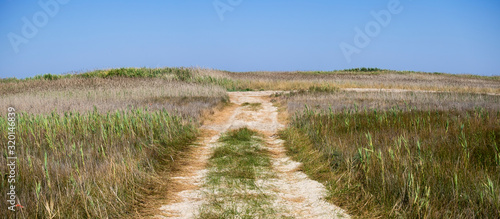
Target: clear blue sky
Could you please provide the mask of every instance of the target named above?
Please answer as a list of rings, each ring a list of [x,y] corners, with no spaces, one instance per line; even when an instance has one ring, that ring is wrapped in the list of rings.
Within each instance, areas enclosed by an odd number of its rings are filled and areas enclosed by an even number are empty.
[[[14,77],[21,78],[48,73],[56,74],[119,67],[157,67],[194,66],[214,68],[232,71],[245,71],[332,70],[359,67],[375,67],[387,69],[490,75],[500,75],[500,1],[496,0],[400,0],[399,13],[391,15],[391,19],[386,26],[378,25],[379,29],[373,25],[377,21],[370,13],[388,9],[388,3],[394,0],[314,0],[185,0],[115,1],[41,0],[40,2],[58,3],[45,10],[35,1],[0,0],[0,77]],[[366,24],[372,24],[370,42],[361,48],[355,46],[356,27],[365,32]],[[357,48],[357,53],[351,53],[349,63],[340,46],[342,42]],[[218,2],[219,12],[214,8],[214,2]]]

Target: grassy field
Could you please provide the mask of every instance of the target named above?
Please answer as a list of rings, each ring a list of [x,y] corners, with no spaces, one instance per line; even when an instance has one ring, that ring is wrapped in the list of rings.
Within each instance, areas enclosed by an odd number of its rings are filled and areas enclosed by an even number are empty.
[[[500,77],[490,77],[414,72],[405,72],[375,69],[353,69],[325,72],[253,72],[237,73],[210,69],[188,68],[121,68],[62,75],[45,74],[21,80],[12,78],[0,80],[0,132],[7,133],[7,108],[13,106],[18,114],[16,130],[18,160],[17,191],[25,208],[20,209],[18,216],[24,218],[109,218],[138,216],[148,201],[164,193],[167,174],[198,135],[198,127],[213,110],[228,101],[227,91],[271,90],[290,91],[277,94],[273,97],[291,116],[289,126],[281,135],[287,142],[290,155],[304,163],[304,171],[327,185],[331,192],[330,200],[348,209],[352,215],[364,217],[500,217],[500,136]],[[240,130],[227,135],[211,161],[212,168],[222,170],[250,158],[261,159],[262,150],[253,148],[255,137],[248,143],[245,139],[232,142],[238,136],[257,135],[249,130]],[[234,160],[226,162],[227,156],[239,155],[240,151],[233,151],[228,142],[247,147],[249,154],[245,157],[234,156]],[[207,204],[207,217],[231,212]],[[256,111],[263,106],[246,102],[245,107]],[[7,148],[7,135],[0,135],[0,146]],[[7,177],[7,166],[0,166],[0,176]],[[7,191],[7,184],[4,179],[0,185],[0,191]],[[211,176],[215,181],[223,179],[215,171]],[[0,158],[0,163],[7,163],[5,150]],[[230,174],[228,180],[241,181],[238,177]],[[350,88],[374,88],[378,90],[354,90]],[[265,202],[265,197],[256,196],[254,200]],[[0,217],[7,218],[7,211],[0,211]],[[262,160],[258,165],[268,165]]]
[[[107,218],[128,217],[140,215],[150,201],[160,197],[165,194],[167,175],[198,135],[197,127],[201,124],[201,117],[209,115],[212,110],[227,101],[227,95],[224,89],[216,86],[191,83],[181,80],[173,73],[174,78],[110,76],[106,77],[74,76],[59,77],[55,76],[21,80],[13,80],[0,84],[1,98],[0,133],[8,133],[6,117],[8,107],[14,107],[17,113],[16,132],[18,162],[16,184],[19,202],[24,208],[17,208],[19,218]],[[7,148],[7,135],[0,135],[1,148]],[[0,166],[0,175],[7,177],[7,166]],[[14,217],[7,211],[1,210],[0,218]],[[2,180],[0,191],[6,191],[8,185],[6,180]],[[6,163],[6,149],[0,158],[0,163]]]
[[[227,96],[224,89],[213,85],[203,85],[159,78],[133,78],[115,77],[113,78],[92,78],[88,79],[78,78],[68,78],[56,80],[35,80],[21,81],[16,83],[0,84],[0,89],[3,95],[0,101],[0,109],[4,115],[8,106],[13,106],[24,112],[43,114],[55,111],[59,113],[70,112],[85,112],[92,111],[95,106],[101,112],[106,112],[131,108],[146,108],[150,111],[164,109],[170,112],[179,112],[186,116],[197,118],[204,109],[208,109],[223,101],[227,101]]]
[[[134,214],[137,207],[146,201],[149,195],[158,195],[162,193],[162,176],[180,152],[184,151],[189,143],[196,138],[197,132],[195,124],[164,111],[149,112],[139,109],[102,113],[95,111],[83,114],[73,113],[41,115],[27,114],[23,113],[17,117],[17,127],[16,132],[18,149],[17,154],[18,158],[18,176],[16,180],[16,188],[22,205],[26,207],[19,211],[18,215],[22,218],[98,218],[117,217]],[[8,211],[1,211],[0,217],[7,218]],[[7,137],[1,134],[0,140],[7,143]],[[7,133],[6,126],[1,126],[0,132]],[[7,169],[2,166],[1,175],[7,174]],[[0,117],[0,123],[6,124],[5,118]],[[5,156],[1,156],[0,162],[6,163]],[[2,180],[2,190],[8,185]]]
[[[471,93],[438,92],[374,91],[370,90],[364,91],[348,91],[330,87],[320,87],[314,86],[304,90],[288,93],[278,93],[274,96],[279,97],[287,107],[287,110],[292,114],[298,111],[304,111],[306,104],[309,109],[332,111],[333,112],[341,112],[345,110],[388,110],[395,107],[400,109],[419,110],[423,111],[430,110],[454,110],[458,111],[473,110],[476,108],[493,109],[499,109],[500,103],[500,96]]]
[[[334,91],[326,92],[300,92],[279,96],[293,114],[289,128],[282,132],[290,155],[305,164],[304,169],[310,176],[323,182],[327,185],[331,193],[330,199],[335,203],[347,208],[352,215],[364,217],[442,218],[500,218],[500,120],[499,97],[467,94],[413,93],[367,93]]]
[[[87,79],[123,77],[128,78],[159,78],[167,80],[180,81],[191,83],[216,85],[224,88],[229,91],[260,90],[292,90],[307,89],[312,86],[331,86],[339,88],[354,88],[405,89],[418,90],[475,93],[491,93],[500,94],[500,76],[491,77],[471,75],[456,75],[440,73],[432,73],[405,71],[396,71],[371,68],[350,69],[335,71],[278,72],[231,72],[212,69],[190,68],[123,68],[117,69],[98,70],[76,74],[57,75],[45,74],[22,80],[40,84],[40,81],[53,81],[63,79]],[[10,78],[0,80],[0,91],[12,92],[12,84],[21,80]]]
[[[226,73],[225,78],[231,78],[231,83],[221,84],[229,90],[243,90],[247,89],[258,90],[292,90],[307,89],[312,86],[327,86],[341,88],[361,88],[394,89],[403,89],[454,92],[496,93],[500,94],[500,77],[487,77],[463,75],[455,75],[431,73],[411,72],[402,72],[385,70],[375,71],[345,71],[321,72],[258,72],[236,73]]]

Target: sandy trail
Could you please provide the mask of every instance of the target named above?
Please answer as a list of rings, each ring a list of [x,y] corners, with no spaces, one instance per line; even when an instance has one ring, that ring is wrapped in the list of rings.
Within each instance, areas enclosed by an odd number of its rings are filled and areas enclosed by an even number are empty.
[[[279,215],[296,218],[349,218],[345,211],[334,205],[325,201],[324,198],[327,192],[322,184],[308,178],[306,174],[298,170],[301,164],[292,160],[286,156],[282,140],[277,137],[277,132],[285,126],[279,123],[277,108],[273,106],[268,97],[275,92],[269,91],[261,91],[259,92],[233,92],[229,93],[231,101],[234,105],[214,114],[201,128],[204,135],[199,141],[199,146],[194,150],[192,158],[182,168],[177,176],[172,177],[173,184],[175,184],[175,194],[168,203],[160,208],[162,215],[155,218],[195,218],[199,213],[199,209],[204,203],[204,195],[207,191],[202,187],[207,170],[206,165],[213,149],[216,145],[221,134],[229,130],[245,127],[258,131],[264,134],[268,149],[274,154],[272,158],[273,168],[277,177],[260,182],[266,189],[265,193],[270,194],[274,197],[272,206],[279,211]],[[261,103],[260,107],[253,109],[247,106],[241,106],[245,103]]]

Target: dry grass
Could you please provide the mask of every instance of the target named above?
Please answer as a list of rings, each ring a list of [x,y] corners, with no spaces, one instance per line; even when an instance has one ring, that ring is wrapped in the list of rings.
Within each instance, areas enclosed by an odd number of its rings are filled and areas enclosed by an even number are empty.
[[[500,96],[494,95],[475,94],[463,93],[452,93],[448,92],[444,93],[424,92],[397,92],[383,91],[369,92],[347,91],[323,92],[316,92],[312,94],[305,91],[299,91],[281,95],[280,98],[287,107],[288,111],[293,114],[295,112],[304,110],[305,106],[311,109],[315,109],[330,110],[334,112],[340,112],[346,109],[370,110],[375,109],[388,109],[394,107],[404,109],[408,108],[414,110],[459,110],[457,111],[472,110],[479,107],[487,109],[498,109],[500,105]]]
[[[227,99],[226,90],[306,90],[316,86],[313,96],[304,91],[280,96],[281,101],[286,101],[289,112],[301,112],[308,103],[308,109],[332,109],[324,114],[305,117],[303,113],[291,120],[293,126],[287,138],[301,147],[302,142],[309,142],[310,153],[326,159],[305,160],[305,169],[342,183],[340,187],[330,187],[342,200],[352,210],[365,213],[374,206],[383,206],[382,211],[375,214],[395,216],[433,217],[440,214],[451,216],[498,216],[498,167],[493,168],[491,163],[500,161],[499,153],[489,150],[498,144],[498,115],[499,97],[469,93],[487,93],[500,94],[500,78],[386,71],[365,72],[351,71],[319,72],[261,72],[235,73],[210,69],[186,68],[129,68],[102,70],[75,75],[56,76],[46,75],[25,80],[6,79],[0,81],[0,120],[4,124],[7,107],[14,106],[20,114],[18,121],[19,158],[19,190],[25,208],[20,215],[26,218],[48,218],[54,216],[60,218],[97,218],[131,216],[137,208],[166,188],[162,177],[173,165],[169,162],[177,157],[197,135],[196,126],[200,116]],[[398,133],[399,137],[403,136],[411,150],[397,158],[403,161],[392,166],[384,166],[380,161],[388,162],[397,145],[391,145],[395,137],[387,133]],[[339,88],[374,88],[456,92],[452,93],[384,92],[369,92],[339,91]],[[383,158],[378,160],[376,152],[356,154],[358,149],[370,149],[365,136],[368,130],[373,140],[373,147],[380,150]],[[411,162],[421,158],[427,166],[438,162],[444,169],[439,171],[446,175],[434,174],[424,165],[418,166]],[[380,195],[373,186],[398,189],[393,194],[407,194],[399,200],[386,191]],[[433,200],[426,191],[450,191]],[[426,149],[428,157],[417,157],[417,144]],[[379,172],[403,166],[408,172]],[[425,121],[428,117],[433,121],[412,129],[414,123]],[[383,116],[366,109],[384,110]],[[0,144],[5,148],[6,136],[2,135]],[[472,204],[464,201],[463,194],[472,199]],[[338,127],[334,133],[325,127]],[[478,179],[467,179],[473,173]],[[7,172],[3,165],[0,176]],[[313,165],[325,161],[317,169]],[[451,207],[443,206],[443,202],[449,202]],[[482,106],[485,111],[473,111]],[[5,126],[1,126],[0,131],[6,133]],[[394,118],[387,115],[389,111],[394,113]],[[481,165],[480,158],[489,162]],[[417,171],[426,171],[424,176]],[[7,184],[2,183],[2,192]],[[3,155],[0,162],[6,162]],[[432,190],[427,187],[432,183]]]
[[[325,183],[331,192],[330,200],[348,209],[351,214],[362,217],[445,218],[496,218],[500,216],[500,116],[499,97],[495,96],[451,93],[420,93],[354,92],[338,91],[336,92],[300,92],[282,96],[282,101],[295,113],[291,120],[290,127],[282,133],[291,156],[304,163],[304,170],[314,178]],[[304,104],[314,104],[310,107]]]
[[[17,116],[16,138],[17,146],[17,176],[15,185],[19,203],[25,208],[17,208],[17,218],[117,218],[133,215],[146,201],[164,193],[166,186],[164,177],[172,167],[179,154],[186,150],[188,146],[197,136],[196,124],[175,115],[171,115],[166,111],[149,112],[138,109],[129,111],[119,111],[112,113],[89,112],[84,114],[74,113],[38,115],[24,113]],[[14,218],[10,211],[3,209],[0,213],[0,218]],[[0,139],[3,148],[6,148],[7,136],[1,134]],[[7,174],[8,170],[6,165],[1,165],[0,175]],[[0,190],[5,192],[8,184],[2,180]],[[0,126],[0,133],[7,133],[7,126]],[[0,156],[0,163],[7,163],[6,157]],[[0,123],[6,124],[6,119],[0,116]]]
[[[434,91],[464,92],[481,93],[500,93],[500,80],[496,77],[476,77],[460,75],[435,74],[423,73],[407,73],[391,71],[385,71],[373,73],[361,72],[347,72],[340,71],[336,72],[261,72],[239,73],[227,73],[228,77],[235,81],[227,89],[238,89],[242,90],[246,89],[259,90],[293,90],[306,89],[312,86],[329,86],[341,88],[374,88],[421,90]]]
[[[114,69],[98,70],[75,75],[67,75],[61,76],[49,75],[37,76],[32,79],[27,79],[33,83],[43,83],[42,80],[73,79],[78,78],[82,79],[111,78],[118,76],[133,78],[161,78],[167,80],[172,80],[216,85],[221,86],[231,91],[254,90],[291,90],[306,89],[312,86],[334,86],[340,88],[368,88],[401,89],[436,91],[466,92],[473,93],[491,93],[500,94],[500,76],[491,77],[467,75],[460,75],[399,71],[373,69],[373,71],[363,71],[359,69],[324,72],[249,72],[237,73],[212,69],[192,68],[124,68],[120,69]],[[6,87],[1,84],[8,84],[17,80],[11,79],[2,79],[0,83],[0,87]],[[0,88],[0,93],[6,92],[12,92],[12,88],[4,89]]]
[[[0,100],[0,108],[3,114],[8,106],[13,106],[19,111],[31,113],[48,113],[55,111],[59,113],[68,112],[86,112],[91,110],[95,107],[100,112],[106,112],[121,109],[144,107],[152,111],[161,109],[165,109],[170,112],[178,112],[186,116],[197,118],[203,110],[211,108],[221,101],[228,100],[224,89],[211,85],[201,85],[156,78],[114,78],[92,78],[86,79],[74,78],[54,80],[36,80],[5,84],[0,84],[0,89],[4,94]]]
[[[225,89],[208,84],[204,85],[165,78],[137,78],[115,77],[107,78],[95,77],[87,78],[69,77],[55,80],[29,80],[0,83],[1,98],[0,105],[1,110],[0,123],[6,124],[5,118],[7,107],[14,106],[18,114],[16,134],[18,163],[18,178],[16,184],[19,201],[25,208],[18,210],[17,218],[116,218],[136,216],[153,200],[164,194],[169,187],[167,178],[168,174],[176,165],[175,161],[188,149],[190,144],[198,135],[197,129],[201,115],[206,115],[215,106],[219,106],[228,99]],[[15,215],[7,211],[0,211],[0,218],[8,218]],[[7,136],[3,134],[0,138],[2,148],[6,148]],[[7,166],[0,166],[0,176],[7,174]],[[2,180],[0,190],[5,191],[8,184]],[[7,133],[7,125],[0,127],[0,133]],[[6,158],[2,155],[0,162],[7,163]]]

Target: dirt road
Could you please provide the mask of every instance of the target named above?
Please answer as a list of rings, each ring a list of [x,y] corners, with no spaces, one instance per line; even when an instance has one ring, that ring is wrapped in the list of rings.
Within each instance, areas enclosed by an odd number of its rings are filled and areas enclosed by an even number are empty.
[[[310,179],[302,172],[298,170],[301,164],[293,161],[285,155],[285,151],[282,140],[277,137],[277,132],[285,126],[279,123],[277,108],[271,104],[269,96],[274,92],[268,91],[259,92],[233,92],[229,93],[232,106],[226,107],[223,111],[215,113],[202,127],[203,136],[199,141],[198,147],[194,150],[192,155],[176,176],[172,177],[174,194],[167,203],[160,208],[162,214],[155,218],[196,218],[199,213],[201,207],[205,202],[204,197],[208,191],[203,188],[204,180],[207,172],[206,165],[213,149],[217,146],[220,135],[226,131],[246,127],[263,133],[269,151],[273,154],[272,158],[273,168],[277,177],[261,182],[265,187],[265,193],[273,197],[273,206],[278,211],[278,215],[290,218],[350,218],[341,208],[326,202],[323,198],[327,192],[323,185]]]

